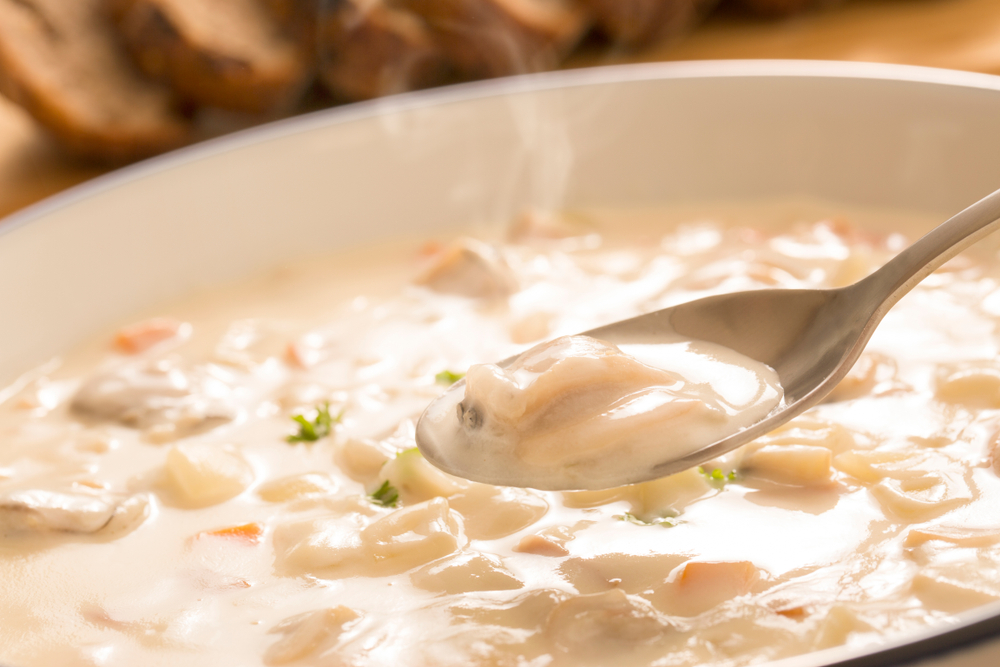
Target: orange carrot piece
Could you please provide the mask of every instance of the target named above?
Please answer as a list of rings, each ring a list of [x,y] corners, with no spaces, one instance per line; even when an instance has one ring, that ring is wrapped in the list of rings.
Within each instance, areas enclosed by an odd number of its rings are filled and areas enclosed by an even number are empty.
[[[308,369],[314,366],[321,360],[322,354],[320,350],[300,342],[293,341],[288,343],[286,350],[286,357],[290,364],[302,369]]]
[[[425,258],[431,257],[437,255],[445,249],[445,245],[439,241],[429,240],[420,247],[417,252],[418,257]]]
[[[114,341],[116,347],[123,352],[134,354],[144,351],[161,342],[174,337],[180,333],[183,323],[172,318],[158,317],[132,324],[123,328],[117,332]]]
[[[204,536],[226,538],[239,540],[251,544],[258,544],[263,534],[263,529],[261,525],[257,523],[249,523],[241,525],[234,526],[198,533],[196,538],[206,537]]]

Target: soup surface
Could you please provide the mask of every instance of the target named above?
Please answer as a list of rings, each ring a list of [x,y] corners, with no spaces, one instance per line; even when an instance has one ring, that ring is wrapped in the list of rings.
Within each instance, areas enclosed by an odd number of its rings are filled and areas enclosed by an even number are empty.
[[[414,419],[471,367],[513,356],[540,342],[706,295],[741,289],[844,285],[869,273],[927,229],[926,221],[902,215],[787,202],[663,211],[521,216],[503,235],[400,243],[301,264],[153,310],[14,381],[0,397],[0,665],[68,665],[745,665],[845,644],[863,645],[950,619],[957,612],[1000,599],[1000,458],[996,454],[1000,416],[1000,264],[992,254],[962,255],[934,274],[890,311],[856,367],[828,400],[783,428],[700,469],[641,484],[594,491],[557,492],[494,486],[449,476],[428,463],[414,446]],[[550,442],[555,462],[573,448],[557,437]]]

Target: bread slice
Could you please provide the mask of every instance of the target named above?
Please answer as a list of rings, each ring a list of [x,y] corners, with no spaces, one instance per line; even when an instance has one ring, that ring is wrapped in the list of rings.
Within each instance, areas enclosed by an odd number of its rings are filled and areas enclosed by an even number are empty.
[[[588,11],[576,0],[392,0],[395,5],[411,10],[423,18],[431,28],[438,42],[456,68],[464,75],[471,78],[484,78],[551,69],[558,65],[590,27]]]
[[[618,45],[628,48],[638,48],[662,39],[685,33],[704,17],[717,4],[717,0],[582,0],[592,12],[595,22],[602,32]]]
[[[140,68],[148,75],[166,80],[180,96],[198,104],[249,112],[268,112],[287,109],[294,105],[307,85],[311,75],[309,56],[305,49],[274,20],[262,0],[107,0],[113,17],[126,44]]]
[[[352,100],[369,99],[383,95],[424,88],[443,82],[449,74],[449,66],[444,53],[436,43],[426,23],[413,13],[387,5],[383,0],[339,0],[319,17],[317,32],[317,53],[320,79],[336,96]]]
[[[85,157],[107,161],[129,161],[165,151],[188,142],[191,137],[191,124],[179,111],[176,99],[165,86],[145,79],[117,41],[112,24],[103,12],[103,0],[0,0],[0,92],[24,108],[68,149]]]

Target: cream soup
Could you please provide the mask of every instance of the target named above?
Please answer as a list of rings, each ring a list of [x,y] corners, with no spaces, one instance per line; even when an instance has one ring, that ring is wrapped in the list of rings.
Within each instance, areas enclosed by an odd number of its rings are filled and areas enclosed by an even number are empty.
[[[844,285],[869,273],[927,228],[927,221],[901,215],[789,202],[732,207],[520,217],[503,236],[406,242],[304,263],[153,310],[10,383],[0,399],[0,665],[42,665],[744,665],[844,644],[859,646],[947,620],[959,612],[1000,598],[1000,458],[995,457],[1000,423],[1000,264],[992,254],[963,255],[936,272],[887,315],[858,364],[827,402],[731,455],[669,478],[597,491],[557,492],[494,486],[450,476],[429,464],[414,446],[414,419],[464,373],[554,339],[701,296],[746,288]],[[555,437],[545,450],[556,470],[565,445]],[[574,434],[599,449],[587,429]]]

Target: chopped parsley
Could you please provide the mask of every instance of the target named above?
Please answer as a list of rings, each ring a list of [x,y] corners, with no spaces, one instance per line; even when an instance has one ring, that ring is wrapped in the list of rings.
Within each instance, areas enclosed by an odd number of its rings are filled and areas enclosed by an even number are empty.
[[[316,406],[316,417],[311,421],[301,414],[292,416],[293,420],[298,424],[298,432],[289,436],[285,439],[290,443],[307,442],[314,442],[331,434],[333,425],[340,422],[343,415],[343,411],[332,417],[329,410],[329,402]]]
[[[371,502],[384,507],[397,507],[399,496],[397,489],[391,485],[387,479],[377,490],[370,495]]]
[[[458,373],[448,370],[444,370],[435,375],[435,381],[439,384],[449,386],[462,379],[465,377],[465,373]]]
[[[698,472],[705,477],[708,482],[719,489],[723,488],[727,482],[733,482],[737,480],[737,476],[735,470],[726,474],[720,469],[716,468],[708,472],[704,467],[698,467]]]
[[[657,517],[649,521],[643,520],[631,513],[627,512],[623,514],[614,516],[619,520],[640,526],[650,526],[673,527],[681,523],[674,517],[667,516],[661,517]]]

